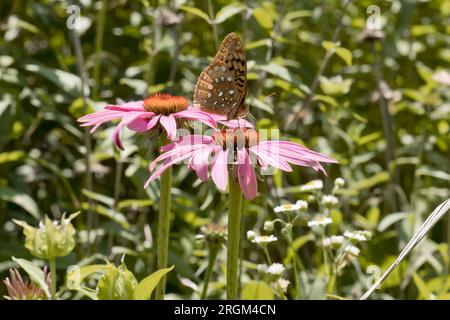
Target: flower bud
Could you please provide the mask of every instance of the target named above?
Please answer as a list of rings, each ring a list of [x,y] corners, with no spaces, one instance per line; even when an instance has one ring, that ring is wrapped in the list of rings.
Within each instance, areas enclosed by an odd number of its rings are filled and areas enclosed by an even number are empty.
[[[273,231],[274,229],[274,225],[273,221],[266,221],[264,224],[263,229],[266,231]]]
[[[256,233],[254,231],[250,230],[248,231],[247,232],[247,239],[251,241],[255,239],[256,235]]]
[[[108,269],[100,279],[97,286],[98,294],[98,298],[101,300],[132,300],[135,289],[137,287],[138,283],[133,273],[129,271],[123,261],[119,267],[113,267]]]
[[[25,236],[25,247],[30,251],[33,256],[47,260],[56,257],[60,257],[68,255],[73,249],[75,245],[75,237],[74,239],[75,230],[71,222],[79,213],[79,211],[69,216],[67,219],[63,216],[60,222],[51,220],[48,216],[45,216],[44,222],[40,222],[39,228],[35,228],[27,224],[25,221],[13,220],[19,226],[23,227],[23,232]]]
[[[344,186],[345,185],[345,181],[344,179],[339,177],[340,178],[335,179],[334,184],[334,185],[336,188],[340,188]]]

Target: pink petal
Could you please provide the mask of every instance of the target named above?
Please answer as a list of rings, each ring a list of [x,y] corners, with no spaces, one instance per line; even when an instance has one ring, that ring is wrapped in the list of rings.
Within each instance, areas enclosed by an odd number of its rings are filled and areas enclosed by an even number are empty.
[[[147,130],[147,125],[149,121],[148,119],[140,118],[136,119],[127,125],[130,130],[131,130],[139,132],[146,132]]]
[[[177,127],[175,118],[173,115],[165,116],[161,115],[160,119],[160,123],[165,129],[167,133],[167,137],[169,140],[173,140],[175,137],[177,133]]]
[[[212,117],[210,113],[205,112],[199,109],[190,107],[186,110],[181,111],[174,114],[174,117],[179,118],[186,118],[184,119],[199,121],[211,127],[216,128],[217,128],[217,124],[213,117]]]
[[[161,147],[159,151],[164,152],[172,149],[175,147],[185,145],[195,145],[202,144],[206,145],[211,143],[213,140],[211,137],[202,135],[188,135],[180,137],[177,141],[173,142]]]
[[[211,175],[212,179],[216,185],[220,190],[225,191],[228,183],[228,150],[219,150],[213,162],[211,170]]]
[[[215,149],[215,146],[211,146],[213,147],[203,148],[200,150],[193,153],[191,165],[194,170],[195,170],[198,177],[201,181],[207,181],[208,179],[208,161],[212,151]]]
[[[338,163],[338,161],[332,158],[311,150],[301,145],[288,141],[265,141],[258,144],[259,147],[263,147],[271,151],[278,152],[284,155],[291,155],[295,153],[299,156],[307,158],[311,160],[330,163]]]
[[[227,120],[217,121],[220,123],[225,125],[226,127],[231,128],[254,128],[254,125],[250,122],[242,118],[240,119]]]
[[[116,145],[119,149],[123,150],[123,146],[121,141],[120,138],[120,132],[122,128],[130,123],[135,120],[141,117],[145,117],[147,116],[145,113],[141,112],[130,112],[128,113],[122,117],[122,119],[113,132],[113,140]]]
[[[293,170],[292,169],[288,162],[283,159],[276,153],[270,153],[266,151],[266,150],[262,148],[258,148],[258,146],[255,146],[248,149],[255,154],[262,160],[264,164],[268,164],[280,169],[284,171],[290,172]]]
[[[241,189],[246,199],[250,200],[256,197],[257,191],[257,183],[254,168],[252,164],[249,156],[245,148],[237,149],[238,171],[238,178]]]
[[[170,159],[179,157],[180,155],[184,155],[184,154],[196,152],[199,150],[203,149],[205,147],[202,145],[187,145],[183,146],[177,146],[166,152],[157,157],[151,164],[149,170],[153,171],[156,166],[158,162],[162,161],[162,160],[170,158]]]
[[[190,151],[173,158],[169,160],[164,162],[164,164],[159,167],[150,177],[146,182],[144,186],[145,189],[153,180],[154,180],[158,177],[168,168],[174,164],[178,162],[188,158],[191,157],[194,151]]]
[[[159,115],[157,115],[150,119],[150,121],[148,122],[146,130],[148,131],[154,128],[157,124],[158,123],[161,116]]]
[[[79,122],[84,122],[80,125],[83,126],[97,126],[109,121],[123,117],[126,113],[120,111],[102,110],[82,117],[77,120]]]
[[[134,101],[122,104],[123,105],[108,105],[104,108],[106,109],[111,110],[123,111],[127,112],[132,111],[144,111],[143,101],[141,100],[139,101]]]

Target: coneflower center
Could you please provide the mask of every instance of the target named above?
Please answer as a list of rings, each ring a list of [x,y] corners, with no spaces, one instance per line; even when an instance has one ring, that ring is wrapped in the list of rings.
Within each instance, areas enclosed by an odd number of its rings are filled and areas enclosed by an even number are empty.
[[[144,99],[144,108],[146,111],[153,112],[156,114],[167,115],[188,109],[189,102],[187,99],[181,96],[173,96],[169,94],[154,94]]]
[[[259,135],[257,131],[253,129],[239,128],[233,129],[225,129],[221,131],[216,133],[212,136],[216,143],[222,146],[224,150],[228,149],[231,150],[235,150],[238,148],[247,148],[251,147],[255,145],[259,142]]]

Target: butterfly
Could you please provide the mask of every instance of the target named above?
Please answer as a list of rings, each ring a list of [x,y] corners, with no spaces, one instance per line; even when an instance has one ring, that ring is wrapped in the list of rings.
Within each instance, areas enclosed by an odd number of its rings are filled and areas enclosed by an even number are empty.
[[[197,81],[194,92],[194,106],[208,112],[226,115],[228,120],[246,116],[248,112],[248,108],[245,102],[248,91],[247,84],[247,68],[244,47],[238,35],[234,32],[227,35],[220,46],[213,60],[201,73]]]

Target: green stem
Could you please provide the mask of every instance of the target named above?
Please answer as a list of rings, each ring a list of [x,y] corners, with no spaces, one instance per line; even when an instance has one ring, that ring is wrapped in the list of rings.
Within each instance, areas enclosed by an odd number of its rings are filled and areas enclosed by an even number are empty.
[[[227,262],[227,300],[235,300],[238,296],[238,266],[240,242],[242,200],[243,202],[242,192],[238,183],[233,180],[230,175],[229,192],[228,226],[228,239]]]
[[[295,250],[291,244],[290,250],[291,250],[292,255],[292,259],[294,278],[294,284],[296,289],[296,293],[295,295],[297,299],[300,299],[300,283],[298,273],[297,258]]]
[[[219,247],[217,246],[210,246],[209,249],[209,257],[208,266],[205,275],[204,284],[201,296],[201,300],[205,300],[207,296],[208,287],[209,283],[217,256],[219,251]]]
[[[261,246],[265,254],[268,264],[271,265],[272,263],[272,261],[270,257],[268,249],[266,244],[264,244]]]
[[[336,285],[336,271],[334,267],[330,267],[330,274],[327,289],[327,293],[330,294],[334,294],[335,289]]]
[[[53,257],[49,259],[50,268],[51,282],[51,298],[52,300],[56,300],[56,259],[57,258]]]
[[[97,18],[98,18],[98,22],[96,30],[95,49],[95,54],[94,77],[93,99],[98,99],[99,97],[100,73],[101,61],[100,57],[103,46],[103,39],[105,26],[107,7],[108,9],[108,0],[102,0],[102,7],[99,12]]]
[[[212,22],[212,26],[213,34],[214,39],[216,48],[218,47],[218,35],[217,24],[213,21],[214,19],[214,10],[213,8],[212,1],[210,0],[207,1],[209,17]]]
[[[171,191],[172,170],[171,166],[161,175],[160,192],[160,206],[158,222],[157,247],[157,269],[167,268],[169,239],[170,219]],[[166,281],[165,275],[161,280],[156,288],[155,297],[158,300],[164,300]],[[161,138],[161,146],[167,144],[167,138],[162,135]]]

